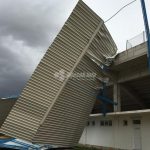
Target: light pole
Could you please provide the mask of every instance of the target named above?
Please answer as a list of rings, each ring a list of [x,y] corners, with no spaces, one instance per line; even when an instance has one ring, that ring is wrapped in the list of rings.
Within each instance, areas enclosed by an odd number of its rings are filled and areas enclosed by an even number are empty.
[[[143,17],[145,28],[147,40],[148,52],[148,62],[149,72],[150,70],[150,34],[148,21],[146,9],[145,5],[145,1],[143,0],[139,0],[141,1],[141,5],[142,9]]]

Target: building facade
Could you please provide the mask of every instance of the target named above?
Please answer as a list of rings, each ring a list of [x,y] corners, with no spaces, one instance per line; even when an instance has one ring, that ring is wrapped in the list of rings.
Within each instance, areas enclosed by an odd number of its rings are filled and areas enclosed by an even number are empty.
[[[101,147],[118,149],[125,150],[149,150],[150,144],[150,131],[149,133],[150,127],[150,111],[145,111],[141,112],[137,111],[132,112],[132,113],[128,112],[124,113],[116,114],[115,113],[109,114],[105,117],[101,115],[91,115],[82,135],[80,142],[82,144],[95,146],[99,146]]]
[[[106,88],[106,97],[107,97],[118,103],[118,105],[114,105],[108,104],[106,107],[108,112],[105,117],[103,114],[103,111],[100,106],[101,106],[101,100],[96,100],[95,106],[93,109],[92,113],[89,118],[89,120],[84,130],[79,143],[89,145],[125,150],[149,150],[150,148],[150,91],[149,93],[150,85],[150,76],[148,71],[147,58],[147,47],[146,42],[137,46],[127,50],[119,54],[116,58],[113,65],[111,66],[110,73],[113,76],[110,81]]]

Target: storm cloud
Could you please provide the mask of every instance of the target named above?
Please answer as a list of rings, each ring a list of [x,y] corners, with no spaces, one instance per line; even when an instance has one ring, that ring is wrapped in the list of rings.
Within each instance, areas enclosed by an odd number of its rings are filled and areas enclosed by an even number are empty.
[[[14,0],[0,0],[0,97],[5,97],[13,95],[19,95],[21,91],[30,77],[45,52],[52,42],[55,37],[58,33],[65,22],[78,1],[79,0]],[[143,32],[144,27],[141,8],[140,1],[137,1],[125,9],[116,16],[110,21],[106,24],[120,51],[124,50],[126,45],[126,41],[139,34]],[[107,0],[83,0],[86,4],[92,8],[103,20],[106,20],[115,13],[122,7],[132,0],[117,0],[113,1]],[[150,8],[150,0],[145,0],[148,11]],[[148,18],[150,22],[150,15],[148,12]]]
[[[49,46],[52,42],[55,37],[58,33],[66,20],[69,16],[71,12],[77,1],[70,2],[70,0],[66,0],[68,8],[62,1],[58,0],[32,0],[34,1],[26,0],[4,0],[6,1],[0,0],[0,97],[5,97],[15,95],[19,95],[28,80],[42,57]]]

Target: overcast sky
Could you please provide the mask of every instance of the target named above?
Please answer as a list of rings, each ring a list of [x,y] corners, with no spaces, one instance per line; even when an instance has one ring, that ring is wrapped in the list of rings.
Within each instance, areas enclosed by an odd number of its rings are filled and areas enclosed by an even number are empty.
[[[30,77],[35,68],[44,54],[46,50],[60,30],[64,23],[67,19],[78,1],[79,0],[13,0],[0,0],[0,97],[4,97],[19,94],[25,85],[25,84]],[[118,47],[119,51],[125,50],[126,40],[127,40],[141,33],[144,29],[140,4],[140,0],[138,0],[130,6],[125,9],[110,21],[105,24],[108,28]],[[84,2],[94,10],[103,20],[107,20],[111,16],[119,9],[123,6],[132,0],[84,0]],[[150,19],[150,0],[145,0],[147,5],[148,16]]]

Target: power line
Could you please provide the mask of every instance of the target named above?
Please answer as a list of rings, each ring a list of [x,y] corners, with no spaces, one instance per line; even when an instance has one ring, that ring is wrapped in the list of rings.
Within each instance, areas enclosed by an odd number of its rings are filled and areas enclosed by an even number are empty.
[[[120,9],[112,16],[103,23],[105,23],[109,21],[114,17],[121,11],[126,7],[130,5],[136,1],[138,0],[134,0],[124,6]]]

